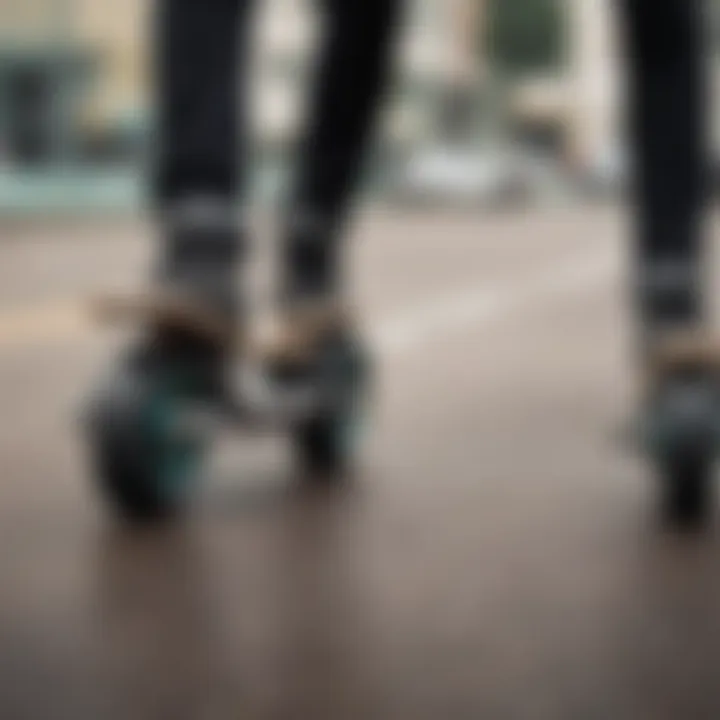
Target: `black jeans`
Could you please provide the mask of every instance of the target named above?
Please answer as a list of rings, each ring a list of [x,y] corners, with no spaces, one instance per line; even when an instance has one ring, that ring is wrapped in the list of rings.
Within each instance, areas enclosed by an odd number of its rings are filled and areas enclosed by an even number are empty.
[[[156,196],[161,206],[183,201],[184,197],[202,195],[232,201],[245,191],[247,149],[243,125],[246,114],[245,68],[251,37],[253,0],[158,0],[155,43],[158,129]],[[310,120],[300,142],[298,170],[289,204],[304,216],[317,220],[308,243],[308,225],[295,227],[288,219],[285,261],[303,275],[318,275],[318,282],[326,282],[335,271],[336,238],[355,185],[387,77],[392,40],[397,24],[401,0],[321,0],[317,6],[324,24],[324,35],[310,107]]]
[[[702,40],[702,3],[698,0],[620,0],[620,18],[627,58],[628,94],[628,122],[635,169],[636,266],[641,279],[639,286],[641,317],[646,321],[693,321],[701,314],[702,211],[705,199],[706,164],[708,152],[705,122],[707,115]]]

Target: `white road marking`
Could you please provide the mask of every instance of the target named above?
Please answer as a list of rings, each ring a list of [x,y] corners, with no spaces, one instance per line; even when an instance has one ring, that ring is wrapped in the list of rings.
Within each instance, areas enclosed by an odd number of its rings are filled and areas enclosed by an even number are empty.
[[[501,285],[476,287],[417,306],[405,315],[397,316],[379,326],[370,334],[374,345],[381,354],[388,357],[399,355],[458,331],[488,326],[514,312],[530,308],[559,296],[571,295],[577,291],[594,287],[610,278],[617,264],[611,255],[595,255],[572,259],[541,273],[534,273]]]

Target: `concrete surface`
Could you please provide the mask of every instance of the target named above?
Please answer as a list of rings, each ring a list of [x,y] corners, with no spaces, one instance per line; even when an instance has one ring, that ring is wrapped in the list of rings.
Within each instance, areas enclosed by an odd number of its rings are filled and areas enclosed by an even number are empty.
[[[697,537],[672,534],[656,523],[654,486],[643,464],[620,452],[613,433],[632,408],[632,379],[625,304],[623,222],[617,211],[584,209],[513,216],[367,213],[353,244],[358,295],[382,370],[376,416],[363,467],[352,485],[335,492],[302,492],[279,439],[234,438],[223,444],[187,519],[152,532],[131,532],[109,518],[93,493],[74,416],[93,377],[106,365],[117,339],[88,325],[81,302],[93,289],[131,285],[146,263],[147,231],[140,224],[4,227],[0,262],[0,719],[205,720],[245,718],[321,719],[716,720],[719,715],[720,542],[713,526]]]

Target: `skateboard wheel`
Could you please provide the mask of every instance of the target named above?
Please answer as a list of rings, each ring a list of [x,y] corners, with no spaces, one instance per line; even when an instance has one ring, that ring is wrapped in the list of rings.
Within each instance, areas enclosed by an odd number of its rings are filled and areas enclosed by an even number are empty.
[[[147,375],[126,370],[110,381],[94,404],[90,416],[89,428],[91,457],[100,491],[111,506],[121,517],[134,521],[153,521],[173,515],[183,507],[201,469],[205,454],[204,442],[195,437],[177,432],[174,423],[187,399],[182,382],[177,378],[166,377],[159,374]]]
[[[657,469],[661,487],[661,501],[664,518],[674,524],[687,526],[700,524],[706,517],[711,505],[713,482],[713,473],[720,437],[720,424],[718,420],[717,398],[713,388],[702,382],[679,383],[666,389],[650,411],[646,430],[650,453]]]
[[[323,355],[319,368],[319,381],[328,392],[329,402],[316,414],[297,424],[292,431],[292,440],[296,458],[301,470],[307,477],[324,480],[339,479],[351,470],[359,452],[367,419],[370,379],[370,364],[368,358],[357,342],[345,338],[331,345]]]
[[[660,471],[663,518],[674,526],[691,528],[701,526],[707,518],[712,504],[713,472],[713,463],[707,459],[695,458],[666,464]]]

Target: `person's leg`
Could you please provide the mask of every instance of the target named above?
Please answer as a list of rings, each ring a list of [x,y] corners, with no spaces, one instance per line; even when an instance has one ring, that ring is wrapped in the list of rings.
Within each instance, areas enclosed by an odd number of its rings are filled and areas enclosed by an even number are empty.
[[[251,0],[158,0],[155,21],[154,46],[155,90],[157,121],[157,154],[155,194],[160,206],[166,206],[192,196],[212,196],[233,201],[241,188],[240,141],[238,96],[243,56],[247,48],[246,39]]]
[[[282,252],[283,271],[282,294],[286,297],[332,294],[337,291],[340,280],[340,240],[365,153],[389,73],[390,58],[402,0],[322,0],[325,25],[324,44],[320,52],[318,73],[310,107],[310,122],[300,146],[299,168],[284,229]]]
[[[700,0],[621,0],[621,17],[627,57],[629,127],[635,174],[635,262],[637,270],[641,324],[651,334],[654,328],[692,324],[702,320],[701,266],[703,258],[702,223],[706,153],[705,102]]]
[[[718,392],[717,355],[708,331],[702,278],[706,259],[702,226],[706,171],[706,100],[701,23],[701,0],[623,0],[624,20],[628,54],[630,127],[635,163],[635,273],[638,291],[640,419],[636,436],[648,454],[660,482],[661,512],[669,522],[692,527],[703,520],[711,507],[713,467],[718,451]]]
[[[247,50],[252,0],[158,0],[155,21],[155,92],[157,121],[154,193],[160,216],[162,240],[160,251],[160,274],[172,280],[208,276],[206,284],[211,284],[214,272],[229,278],[242,248],[235,204],[244,187],[243,108],[244,57]]]
[[[244,233],[234,208],[243,183],[239,98],[244,97],[239,87],[251,0],[156,0],[154,24],[154,101],[156,121],[152,191],[157,214],[158,242],[148,290],[128,298],[110,299],[106,307],[111,317],[124,315],[138,322],[143,331],[138,342],[132,345],[128,354],[129,366],[155,380],[164,375],[193,375],[195,385],[214,395],[224,393],[228,359],[237,338],[240,300],[235,274],[244,251]]]

